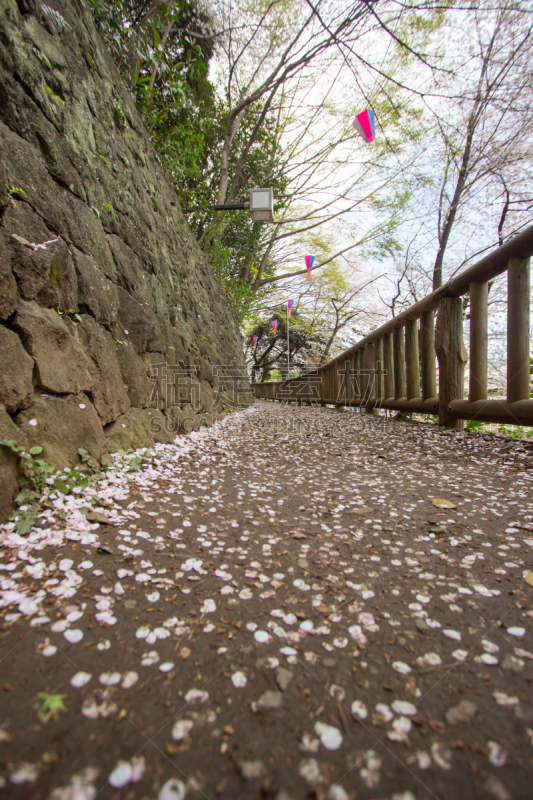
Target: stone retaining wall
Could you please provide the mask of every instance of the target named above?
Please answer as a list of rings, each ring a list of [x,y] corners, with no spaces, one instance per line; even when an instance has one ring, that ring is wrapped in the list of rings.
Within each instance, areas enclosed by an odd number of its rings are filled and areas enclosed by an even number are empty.
[[[241,338],[226,301],[181,212],[175,192],[162,171],[132,101],[95,30],[89,7],[80,0],[42,4],[30,0],[0,0],[0,438],[44,447],[43,458],[58,467],[75,465],[81,447],[101,462],[109,452],[172,440],[181,417],[213,420],[222,412],[222,406],[214,407],[213,365],[242,365]],[[165,363],[181,370],[194,364],[199,392],[194,409],[160,391],[156,397],[150,368]],[[17,456],[0,446],[0,519],[7,518],[17,487]]]

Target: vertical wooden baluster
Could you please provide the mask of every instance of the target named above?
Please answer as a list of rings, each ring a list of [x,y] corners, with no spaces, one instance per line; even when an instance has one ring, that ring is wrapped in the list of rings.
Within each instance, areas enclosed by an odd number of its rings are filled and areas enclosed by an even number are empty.
[[[456,298],[446,298],[440,301],[438,310],[437,323],[435,334],[436,350],[439,363],[439,424],[451,428],[461,430],[464,426],[463,420],[451,418],[449,414],[449,403],[456,399],[464,399],[464,371],[467,355],[463,340],[463,308],[462,297]]]
[[[322,406],[323,388],[323,371],[319,368],[311,379],[311,395],[316,403]]]
[[[384,334],[383,345],[384,379],[384,395],[385,399],[394,398],[394,379],[393,340],[393,333]]]
[[[507,402],[511,403],[529,398],[530,388],[530,343],[529,339],[530,327],[530,264],[529,259],[510,258],[508,264],[508,301],[507,324]]]
[[[361,377],[360,373],[361,365],[361,351],[357,350],[353,356],[353,382],[354,386],[353,391],[354,396],[353,397],[354,403],[359,406],[361,401]]]
[[[338,363],[334,362],[331,367],[332,393],[332,399],[333,403],[337,404],[337,400],[339,396],[339,387],[340,377],[338,374]]]
[[[369,411],[372,411],[374,407],[376,394],[376,377],[375,373],[376,361],[376,350],[374,342],[370,342],[368,346],[368,361],[369,381],[367,394],[368,398],[367,406]]]
[[[352,398],[351,395],[351,373],[352,365],[351,360],[347,358],[344,364],[344,403],[346,407],[350,407]]]
[[[401,326],[394,330],[393,334],[394,338],[394,373],[395,399],[401,399],[406,397],[406,385],[405,362],[405,351],[404,328]]]
[[[367,357],[367,375],[366,404],[365,409],[368,414],[379,414],[377,407],[378,378],[377,373],[377,342],[370,342],[367,346],[368,350]]]
[[[420,328],[421,365],[422,383],[422,397],[424,400],[437,396],[436,373],[435,335],[434,324],[434,312],[430,311],[422,313]]]
[[[362,412],[366,401],[367,387],[367,376],[366,372],[367,366],[367,347],[365,344],[359,352],[359,386],[360,394],[359,403]]]
[[[418,324],[418,319],[407,321],[405,328],[406,334],[405,348],[406,362],[406,383],[407,399],[413,399],[419,397],[420,393],[419,364]]]
[[[361,408],[366,410],[370,394],[370,367],[371,361],[370,346],[367,342],[363,348],[361,356]]]
[[[488,283],[470,283],[470,350],[469,373],[469,402],[487,399],[488,353]]]
[[[382,337],[375,342],[375,358],[376,372],[375,385],[376,389],[375,394],[375,405],[376,411],[380,410],[384,397],[384,337]]]

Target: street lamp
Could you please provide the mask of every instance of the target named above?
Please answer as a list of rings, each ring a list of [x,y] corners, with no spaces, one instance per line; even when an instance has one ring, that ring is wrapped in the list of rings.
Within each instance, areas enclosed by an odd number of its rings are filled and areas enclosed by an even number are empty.
[[[263,221],[268,222],[273,222],[273,190],[269,188],[263,189],[251,189],[249,205],[251,217],[253,222]]]
[[[252,220],[254,222],[262,221],[267,222],[273,222],[273,203],[274,205],[273,190],[270,188],[250,189],[249,196],[249,201],[234,203],[210,205],[206,207],[216,211],[240,210],[249,209]],[[186,213],[205,209],[204,206],[199,205],[182,210]]]

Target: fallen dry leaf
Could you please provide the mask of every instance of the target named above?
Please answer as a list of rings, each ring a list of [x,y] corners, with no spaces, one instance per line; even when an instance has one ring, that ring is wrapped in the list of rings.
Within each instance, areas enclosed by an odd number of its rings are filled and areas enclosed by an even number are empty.
[[[437,507],[442,508],[449,509],[453,509],[457,508],[457,505],[451,501],[441,498],[431,498],[431,503]]]

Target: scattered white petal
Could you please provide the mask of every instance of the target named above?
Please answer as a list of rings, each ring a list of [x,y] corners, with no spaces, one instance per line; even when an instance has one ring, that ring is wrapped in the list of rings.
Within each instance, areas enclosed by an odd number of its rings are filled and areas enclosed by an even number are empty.
[[[407,674],[411,671],[411,667],[407,664],[403,662],[399,661],[396,661],[392,663],[393,670],[394,669],[401,674]]]
[[[489,760],[493,766],[498,767],[504,766],[506,762],[508,757],[508,753],[506,749],[498,743],[494,741],[488,741],[487,745],[489,752]]]
[[[63,633],[64,637],[68,642],[73,643],[78,643],[83,637],[83,631],[80,629],[68,629]]]
[[[158,800],[185,800],[186,793],[185,790],[185,786],[181,780],[174,778],[172,778],[165,783],[161,788],[158,795]]]
[[[141,666],[152,666],[159,662],[160,658],[159,654],[155,651],[150,651],[143,654],[141,660]]]
[[[138,673],[134,671],[128,671],[122,675],[122,682],[121,684],[122,688],[131,688],[138,680]]]
[[[408,701],[396,700],[392,702],[392,708],[396,714],[406,716],[415,716],[417,713],[417,708],[411,703]]]
[[[368,715],[368,711],[366,705],[362,701],[356,700],[351,703],[351,712],[353,716],[363,720],[367,719]]]
[[[427,653],[418,657],[415,662],[418,666],[422,668],[426,668],[434,666],[438,666],[442,664],[442,660],[440,656],[436,653],[432,652]]]
[[[387,733],[387,737],[392,741],[403,742],[407,741],[407,734],[412,730],[412,724],[411,720],[404,716],[400,716],[392,722],[392,729]]]
[[[322,744],[327,750],[333,751],[339,749],[343,742],[343,738],[341,732],[336,728],[321,722],[317,721],[314,727],[316,733],[319,737]]]
[[[445,629],[444,631],[443,629],[443,634],[449,638],[453,639],[457,641],[461,641],[461,633],[456,631],[452,629]]]
[[[452,753],[448,746],[444,743],[434,742],[431,746],[431,754],[433,759],[438,766],[445,770],[449,770],[452,769],[451,761]]]
[[[133,770],[129,761],[119,761],[109,776],[108,779],[109,784],[114,788],[121,788],[128,784],[131,778]]]
[[[464,661],[467,659],[468,655],[468,651],[461,649],[457,649],[452,652],[452,656],[455,660],[460,661]]]
[[[92,674],[81,671],[78,671],[72,678],[70,682],[71,685],[76,688],[81,688],[87,684],[91,680]]]
[[[313,758],[308,758],[302,760],[299,764],[299,770],[300,776],[306,780],[312,787],[323,783],[323,778],[317,761]]]
[[[185,702],[190,703],[196,702],[200,703],[204,703],[208,700],[209,696],[208,692],[200,690],[195,689],[191,689],[186,693],[185,698]]]
[[[237,671],[232,674],[231,679],[233,686],[237,688],[243,688],[247,683],[247,678],[245,674],[241,671]]]
[[[102,673],[99,678],[100,683],[106,686],[111,686],[115,685],[119,683],[121,678],[121,674],[117,672],[109,672],[107,673]]]
[[[496,690],[493,692],[493,696],[498,704],[502,706],[510,706],[519,705],[519,701],[518,697],[513,697],[506,694],[506,693]]]
[[[480,661],[486,665],[493,666],[497,665],[499,662],[498,658],[497,658],[493,655],[489,653],[484,653],[479,657]]]
[[[15,766],[10,775],[10,782],[17,785],[33,782],[37,779],[39,773],[36,766],[26,761]]]
[[[186,738],[192,729],[194,724],[192,720],[177,720],[174,724],[171,735],[175,741],[180,741]]]
[[[509,627],[511,628],[507,628],[507,633],[515,637],[520,637],[518,638],[525,636],[526,632],[526,629],[522,627]]]

